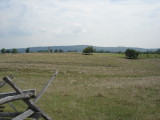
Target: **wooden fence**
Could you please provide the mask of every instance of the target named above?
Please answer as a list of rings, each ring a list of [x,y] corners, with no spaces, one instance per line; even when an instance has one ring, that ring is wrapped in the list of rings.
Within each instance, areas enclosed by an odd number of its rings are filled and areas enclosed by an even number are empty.
[[[4,86],[5,84],[9,84],[13,89],[16,92],[0,93],[0,108],[3,109],[5,108],[4,104],[9,104],[11,107],[15,112],[5,112],[2,110],[0,110],[0,120],[23,120],[27,118],[31,118],[33,120],[37,120],[42,117],[43,118],[46,120],[52,120],[52,118],[48,115],[36,105],[36,101],[37,103],[39,99],[40,99],[51,83],[54,80],[58,73],[58,71],[56,71],[53,76],[52,76],[50,80],[47,81],[47,82],[39,93],[40,94],[36,95],[36,91],[35,89],[23,90],[22,90],[13,82],[12,77],[6,76],[2,79],[4,80],[0,82],[0,88]],[[25,111],[21,112],[17,112],[19,111],[13,106],[11,102],[16,101],[18,100],[21,100],[25,102],[27,105],[28,106]]]

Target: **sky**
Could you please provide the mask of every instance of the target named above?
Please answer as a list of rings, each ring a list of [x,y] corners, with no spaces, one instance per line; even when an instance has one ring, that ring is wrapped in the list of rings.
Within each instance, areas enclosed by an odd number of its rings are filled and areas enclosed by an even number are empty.
[[[0,0],[0,49],[5,48],[23,48],[41,46],[54,46],[77,45],[89,45],[107,47],[112,47],[123,46],[130,47],[153,48],[160,48],[160,0]]]

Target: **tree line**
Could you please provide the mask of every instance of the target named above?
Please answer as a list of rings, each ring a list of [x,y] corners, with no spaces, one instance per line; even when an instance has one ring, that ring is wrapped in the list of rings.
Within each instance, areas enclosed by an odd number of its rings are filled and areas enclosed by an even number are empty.
[[[153,52],[152,51],[142,52],[137,51],[133,49],[126,49],[126,51],[124,52],[120,52],[122,51],[116,52],[120,54],[125,54],[126,58],[129,59],[137,59],[140,53],[141,54],[160,54],[160,49],[156,49],[158,50]],[[91,46],[87,47],[83,49],[83,54],[86,55],[92,55],[93,51],[95,53],[112,53],[109,51],[103,51],[105,50],[100,51],[96,51],[96,49],[95,49]]]
[[[13,48],[12,50],[3,48],[1,49],[1,53],[4,53],[2,54],[7,53],[18,53],[17,49]]]
[[[160,49],[156,49],[158,50],[153,52],[153,51],[140,52],[133,49],[126,49],[126,51],[124,52],[120,52],[122,51],[116,52],[120,54],[125,54],[127,59],[137,59],[140,53],[141,54],[160,54]],[[106,51],[102,50],[97,51],[96,49],[91,46],[89,46],[83,49],[83,53],[81,54],[86,55],[92,55],[92,53],[111,53],[110,51]],[[1,51],[2,54],[9,53],[18,53],[18,50],[14,48],[12,49],[8,49],[2,48]],[[51,52],[60,53],[65,52],[61,49],[55,49],[54,51],[51,49],[47,49],[49,50],[37,51],[40,52]],[[31,53],[30,48],[26,48],[25,51],[26,53],[30,53],[30,51]],[[75,51],[67,51],[70,52],[77,52],[77,50],[73,50]]]

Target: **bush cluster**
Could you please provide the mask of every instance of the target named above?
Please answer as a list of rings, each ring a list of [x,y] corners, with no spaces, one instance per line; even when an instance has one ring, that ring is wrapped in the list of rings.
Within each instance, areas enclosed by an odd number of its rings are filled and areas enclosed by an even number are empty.
[[[139,52],[133,49],[127,49],[125,52],[126,58],[131,59],[137,59],[139,54]]]
[[[83,49],[83,54],[88,55],[93,53],[94,51],[93,47],[91,46],[87,47]]]

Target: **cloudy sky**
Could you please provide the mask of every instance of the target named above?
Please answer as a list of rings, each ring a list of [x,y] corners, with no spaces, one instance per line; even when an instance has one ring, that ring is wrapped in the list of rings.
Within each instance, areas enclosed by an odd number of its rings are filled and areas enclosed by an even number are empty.
[[[17,48],[37,46],[46,46],[69,45],[83,45],[108,46],[123,46],[132,47],[155,48],[160,48],[160,0],[0,0],[0,48]]]

